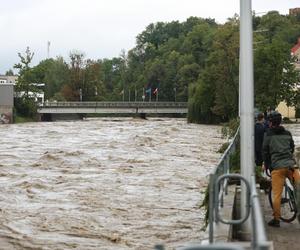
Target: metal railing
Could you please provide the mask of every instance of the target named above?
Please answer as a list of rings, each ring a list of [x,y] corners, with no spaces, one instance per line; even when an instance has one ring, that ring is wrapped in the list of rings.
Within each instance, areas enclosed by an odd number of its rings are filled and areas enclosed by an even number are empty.
[[[211,245],[214,241],[214,223],[218,221],[219,217],[218,215],[219,205],[223,208],[224,195],[227,195],[228,178],[221,179],[216,184],[216,180],[221,176],[230,174],[230,158],[233,153],[235,153],[239,142],[239,128],[238,128],[231,142],[223,154],[217,165],[210,176],[209,183],[209,238],[209,242]],[[216,207],[217,204],[217,209]]]
[[[242,224],[251,216],[252,223],[251,242],[251,249],[260,250],[266,250],[271,249],[270,243],[267,240],[264,224],[263,214],[262,213],[258,194],[257,193],[255,176],[252,176],[250,184],[245,178],[239,174],[230,174],[230,157],[236,150],[239,139],[239,129],[238,129],[233,139],[222,156],[218,164],[210,176],[209,191],[209,244],[203,245],[194,245],[180,248],[180,250],[202,250],[206,249],[217,250],[246,250],[242,245],[233,244],[229,242],[214,242],[214,223],[219,223],[234,225]],[[227,195],[228,179],[233,179],[241,181],[245,183],[247,197],[246,202],[246,212],[243,218],[241,218],[234,220],[231,219],[227,220],[221,217],[220,210],[223,206],[223,200],[225,195]],[[165,249],[163,245],[158,245],[154,248],[158,250],[163,250]]]
[[[45,102],[41,104],[40,103],[39,108],[56,108],[60,107],[67,108],[82,107],[87,108],[85,107],[100,108],[136,108],[140,107],[147,108],[147,107],[152,108],[187,108],[187,102]]]
[[[223,154],[217,165],[210,176],[211,180],[209,181],[213,183],[215,179],[222,175],[231,173],[230,172],[230,157],[235,153],[239,143],[239,131],[240,129],[238,128],[231,142]],[[221,207],[223,207],[223,200],[224,194],[227,194],[227,191],[228,179],[224,179],[224,180],[221,184],[220,182],[220,187],[219,198]]]
[[[257,193],[255,176],[252,176],[251,181],[251,210],[252,230],[252,249],[263,250],[271,249],[270,248],[270,244],[267,239],[266,232],[264,226],[264,221],[258,194]]]
[[[210,176],[209,195],[209,242],[213,247],[214,243],[214,223],[220,223],[234,225],[243,224],[251,215],[252,224],[251,241],[252,249],[263,250],[270,249],[270,245],[266,236],[263,217],[259,200],[256,188],[256,181],[253,175],[250,184],[244,177],[239,174],[230,174],[230,156],[235,152],[239,137],[239,129],[238,129],[232,141],[223,155],[214,171]],[[220,215],[220,210],[223,206],[223,199],[227,192],[228,179],[233,179],[245,182],[247,198],[246,199],[246,212],[243,218],[235,220],[230,219],[228,220],[223,219]],[[199,250],[205,248],[198,248]]]

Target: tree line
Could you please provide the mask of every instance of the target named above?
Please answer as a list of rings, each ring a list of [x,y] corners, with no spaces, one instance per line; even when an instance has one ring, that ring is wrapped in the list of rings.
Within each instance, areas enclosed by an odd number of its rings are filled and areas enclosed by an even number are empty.
[[[18,71],[19,76],[17,90],[26,92],[33,91],[38,91],[35,86],[29,83],[45,83],[45,100],[70,101],[151,101],[188,101],[189,105],[188,122],[205,123],[215,123],[229,120],[238,116],[239,88],[239,16],[230,17],[225,24],[217,24],[214,19],[206,19],[195,17],[189,17],[186,21],[160,22],[149,24],[136,38],[136,46],[127,52],[122,51],[118,57],[96,60],[86,59],[84,53],[79,51],[72,51],[69,56],[68,62],[62,57],[52,58],[41,61],[37,66],[31,67],[30,63],[34,54],[28,47],[24,54],[19,54],[20,62],[14,66]],[[292,65],[295,59],[291,57],[290,50],[300,36],[300,16],[280,15],[276,10],[261,16],[253,15],[254,43],[254,61],[255,107],[261,110],[265,110],[269,107],[275,107],[282,101],[299,108],[300,104],[299,89],[296,90],[296,84],[299,80],[299,74]]]

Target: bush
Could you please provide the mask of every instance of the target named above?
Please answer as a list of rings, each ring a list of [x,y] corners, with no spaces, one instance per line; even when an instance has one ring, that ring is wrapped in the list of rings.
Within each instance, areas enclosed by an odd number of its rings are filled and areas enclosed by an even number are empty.
[[[226,150],[228,147],[230,143],[228,142],[224,142],[226,143],[223,143],[217,152],[218,153],[219,153],[223,154]]]
[[[33,99],[27,98],[16,98],[15,100],[15,104],[14,104],[17,115],[24,117],[31,118],[36,118],[37,112],[37,105]]]
[[[228,123],[224,124],[223,125],[222,130],[222,134],[226,139],[226,137],[228,138],[232,138],[235,134],[240,124],[239,118],[234,118],[236,119],[231,119]]]

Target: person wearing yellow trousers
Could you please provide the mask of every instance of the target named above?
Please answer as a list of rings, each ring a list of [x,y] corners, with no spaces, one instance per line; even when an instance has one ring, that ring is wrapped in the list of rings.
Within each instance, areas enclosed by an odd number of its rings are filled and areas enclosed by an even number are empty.
[[[280,216],[281,198],[281,192],[282,194],[285,178],[287,177],[291,180],[292,180],[298,183],[300,182],[300,177],[299,170],[297,169],[289,168],[291,169],[284,167],[286,168],[280,168],[272,171],[271,174],[272,178],[272,182],[273,198],[272,196],[273,202],[273,215],[275,220],[278,221],[280,220]]]
[[[296,183],[300,183],[300,177],[299,170],[295,168],[295,161],[293,157],[294,147],[294,142],[291,133],[282,126],[281,125],[282,118],[281,114],[275,111],[268,116],[269,122],[269,128],[264,136],[263,145],[263,153],[264,167],[271,170],[272,181],[273,199],[273,219],[267,223],[269,226],[280,227],[280,215],[281,199],[281,195],[286,177],[293,179]]]

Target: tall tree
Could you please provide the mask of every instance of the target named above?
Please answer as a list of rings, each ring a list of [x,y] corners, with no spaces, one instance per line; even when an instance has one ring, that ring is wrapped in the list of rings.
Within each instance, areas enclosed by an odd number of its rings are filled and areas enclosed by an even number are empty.
[[[8,76],[14,76],[14,73],[12,69],[8,69],[10,70],[6,71],[5,75]]]
[[[261,110],[265,110],[269,107],[276,108],[280,101],[286,101],[291,104],[290,99],[293,93],[297,79],[298,81],[297,74],[293,66],[293,62],[290,53],[290,45],[280,40],[275,39],[270,43],[259,47],[255,52],[255,103],[257,107]]]
[[[35,102],[29,94],[32,92],[36,92],[39,90],[32,84],[34,81],[34,75],[30,66],[34,53],[30,51],[28,46],[24,54],[18,53],[20,59],[20,63],[14,65],[14,68],[18,69],[18,80],[16,86],[16,90],[19,95],[18,95],[15,103],[15,107],[19,115],[34,118],[37,111],[37,107]]]
[[[57,57],[49,66],[45,74],[44,81],[46,85],[45,92],[45,98],[48,99],[60,100],[61,101],[66,99],[62,95],[61,91],[64,87],[65,86],[70,84],[70,72],[69,68],[67,64],[62,57]]]
[[[16,87],[17,92],[18,91],[24,91],[26,99],[27,98],[29,97],[29,91],[33,90],[37,90],[36,89],[31,83],[34,81],[33,76],[31,69],[30,64],[34,55],[34,52],[31,52],[29,47],[27,47],[24,54],[18,53],[18,57],[20,58],[20,62],[14,65],[14,68],[18,70],[18,79]]]
[[[83,93],[84,87],[84,79],[85,75],[84,68],[85,64],[84,57],[84,53],[79,51],[72,51],[69,56],[70,56],[70,80],[69,91],[64,92],[65,94],[65,98],[68,100],[72,101],[76,101],[83,100],[85,95],[85,93]]]

